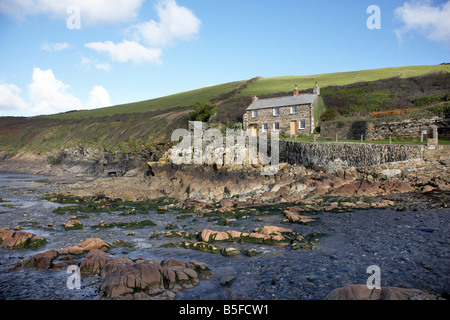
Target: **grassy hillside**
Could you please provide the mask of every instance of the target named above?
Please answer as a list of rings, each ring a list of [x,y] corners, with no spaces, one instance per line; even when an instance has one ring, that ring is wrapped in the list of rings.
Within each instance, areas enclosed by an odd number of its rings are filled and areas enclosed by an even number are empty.
[[[210,101],[237,88],[245,83],[247,81],[239,81],[207,87],[191,91],[176,94],[154,99],[126,104],[90,110],[63,113],[50,116],[51,118],[66,119],[77,119],[84,118],[101,117],[133,113],[142,113],[157,110],[162,110],[175,107],[187,107],[191,106],[198,101]]]
[[[292,76],[268,78],[263,78],[253,83],[239,93],[238,96],[243,96],[264,95],[274,93],[291,91],[296,84],[300,90],[311,89],[317,81],[321,88],[332,86],[342,86],[360,82],[366,82],[389,78],[398,77],[402,79],[410,77],[414,77],[428,73],[435,72],[450,72],[450,65],[426,65],[424,66],[414,66],[387,68],[368,70],[335,73],[304,76]]]
[[[199,101],[209,101],[219,106],[220,112],[209,120],[211,122],[231,125],[242,121],[242,115],[251,101],[251,97],[255,94],[262,98],[290,93],[295,84],[305,92],[310,92],[316,80],[321,88],[321,110],[336,109],[340,117],[367,116],[370,112],[415,107],[428,111],[430,100],[434,111],[440,112],[446,107],[441,105],[442,93],[448,93],[450,82],[450,65],[438,65],[436,66],[416,66],[294,77],[257,78],[218,85],[150,100],[86,111],[77,111],[47,116],[24,118],[0,117],[0,151],[18,152],[22,150],[43,152],[78,146],[100,148],[111,150],[137,151],[154,147],[159,144],[170,142],[171,133],[177,128],[187,128],[188,115],[192,105]],[[320,118],[317,113],[314,118]]]

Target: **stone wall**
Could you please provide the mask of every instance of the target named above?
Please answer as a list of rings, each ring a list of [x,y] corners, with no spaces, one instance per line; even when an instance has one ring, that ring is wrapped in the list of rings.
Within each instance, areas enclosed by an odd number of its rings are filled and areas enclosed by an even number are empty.
[[[366,121],[357,121],[353,122],[325,122],[320,125],[320,136],[330,139],[336,139],[336,137],[339,139],[350,139],[354,140],[361,139],[361,135],[367,136],[368,129],[369,123]]]
[[[403,161],[413,159],[419,159],[423,158],[424,146],[418,145],[388,145],[360,143],[304,143],[285,141],[280,141],[280,162],[301,165],[311,168],[318,167],[326,167],[335,164],[339,164],[345,167],[352,167],[375,166],[391,162]]]
[[[368,126],[367,139],[375,140],[388,139],[390,134],[394,138],[416,138],[420,137],[420,133],[422,130],[426,130],[428,134],[427,136],[431,138],[432,134],[431,126],[435,124],[438,128],[438,132],[442,138],[443,137],[448,134],[448,130],[450,126],[450,118],[436,116],[430,119],[412,120],[408,120],[400,122],[384,123],[379,124],[375,123]]]
[[[430,128],[431,125],[437,125],[440,138],[441,137],[448,137],[450,133],[449,131],[450,125],[450,117],[441,116],[437,116],[429,119],[411,120],[407,120],[396,122],[379,122],[373,121],[335,122],[326,122],[321,124],[321,136],[331,139],[336,139],[336,134],[339,139],[352,139],[357,140],[361,139],[361,135],[363,135],[364,140],[387,140],[390,136],[394,139],[399,138],[420,138],[420,132],[425,129],[428,133],[429,138],[432,132]]]

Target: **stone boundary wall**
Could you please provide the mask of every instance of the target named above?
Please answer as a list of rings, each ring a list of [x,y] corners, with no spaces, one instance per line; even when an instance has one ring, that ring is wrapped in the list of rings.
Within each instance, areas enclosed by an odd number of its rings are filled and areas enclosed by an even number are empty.
[[[430,128],[431,125],[435,125],[438,127],[439,137],[448,137],[450,134],[449,130],[450,126],[450,117],[440,116],[442,117],[437,116],[429,119],[413,120],[406,120],[398,122],[383,122],[381,123],[365,121],[357,121],[345,123],[343,122],[326,122],[321,124],[321,136],[331,139],[335,139],[337,134],[339,139],[348,139],[357,140],[361,139],[361,135],[363,135],[364,140],[387,140],[391,136],[393,139],[398,138],[416,138],[420,137],[420,132],[425,129],[428,133],[429,138],[432,132]]]
[[[385,163],[409,160],[414,159],[422,159],[425,147],[421,145],[390,145],[359,143],[308,143],[302,142],[280,141],[280,162],[285,162],[291,164],[302,165],[309,168],[329,166],[332,162],[339,162],[345,167],[352,167],[377,166]]]

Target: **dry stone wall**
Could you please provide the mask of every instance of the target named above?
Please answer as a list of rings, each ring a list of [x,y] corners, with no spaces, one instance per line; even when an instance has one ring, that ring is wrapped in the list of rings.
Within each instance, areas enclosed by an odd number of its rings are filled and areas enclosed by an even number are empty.
[[[360,143],[306,143],[286,141],[280,141],[280,162],[301,165],[311,168],[318,167],[329,167],[335,165],[339,165],[343,167],[350,167],[377,166],[385,163],[417,159],[423,158],[424,146],[418,145],[387,145]]]

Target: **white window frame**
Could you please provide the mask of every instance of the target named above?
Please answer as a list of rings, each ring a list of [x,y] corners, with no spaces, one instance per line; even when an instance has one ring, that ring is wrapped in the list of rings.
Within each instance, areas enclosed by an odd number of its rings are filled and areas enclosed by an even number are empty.
[[[269,127],[268,124],[269,123],[263,123],[262,126],[262,130],[261,128],[262,132],[267,132]],[[268,127],[265,127],[266,126]]]
[[[298,121],[298,129],[301,130],[306,130],[306,120],[304,119],[302,119]],[[301,126],[302,122],[304,123],[304,127]]]
[[[296,115],[298,111],[298,107],[296,106],[291,106],[290,109],[290,114],[292,115]],[[294,109],[295,107],[295,112],[293,111]]]
[[[278,122],[274,122],[273,125],[273,131],[275,132],[279,132],[280,130],[280,123]],[[276,124],[278,124],[278,129],[276,129]]]
[[[254,118],[258,117],[258,110],[252,110],[252,118]]]
[[[273,116],[279,116],[280,114],[280,108],[278,107],[274,107],[273,110]],[[278,111],[276,114],[276,109]]]

